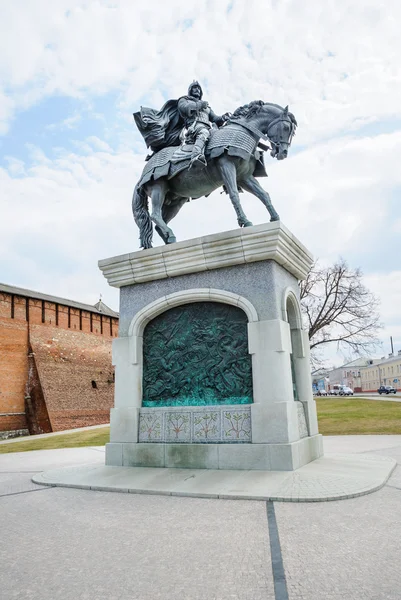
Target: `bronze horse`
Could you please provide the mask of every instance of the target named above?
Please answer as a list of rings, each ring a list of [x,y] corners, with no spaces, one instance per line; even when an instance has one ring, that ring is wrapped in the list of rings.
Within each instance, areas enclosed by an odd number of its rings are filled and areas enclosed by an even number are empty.
[[[132,204],[134,219],[140,231],[140,244],[144,249],[152,247],[153,228],[152,220],[155,224],[156,230],[167,245],[176,241],[173,231],[167,225],[177,214],[187,200],[206,196],[223,185],[228,194],[236,212],[239,227],[247,227],[252,225],[244,213],[240,202],[239,191],[245,190],[260,199],[269,212],[272,221],[279,220],[279,216],[273,206],[269,195],[258,182],[255,176],[266,176],[263,163],[263,153],[257,150],[258,145],[267,150],[267,146],[260,143],[260,139],[268,140],[271,145],[271,156],[281,160],[287,157],[288,151],[297,123],[293,114],[278,105],[259,101],[255,101],[236,110],[224,126],[213,130],[206,148],[207,166],[197,165],[188,170],[189,154],[185,155],[185,148],[172,147],[163,149],[151,158],[135,188]],[[152,202],[152,214],[148,209],[148,196]]]

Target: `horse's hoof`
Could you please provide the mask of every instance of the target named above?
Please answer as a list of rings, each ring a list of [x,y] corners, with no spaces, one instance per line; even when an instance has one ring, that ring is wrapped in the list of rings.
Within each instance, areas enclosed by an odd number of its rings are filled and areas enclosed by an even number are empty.
[[[239,224],[240,227],[249,227],[253,226],[253,223],[251,221],[247,220],[243,221],[240,221]]]
[[[278,215],[271,217],[270,222],[279,221],[280,219],[279,215]]]
[[[167,240],[166,244],[171,244],[176,242],[176,237],[174,236],[169,236]]]

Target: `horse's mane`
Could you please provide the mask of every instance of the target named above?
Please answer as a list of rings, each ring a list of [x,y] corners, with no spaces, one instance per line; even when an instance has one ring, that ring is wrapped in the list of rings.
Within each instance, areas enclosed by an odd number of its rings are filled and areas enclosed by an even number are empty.
[[[260,111],[261,107],[265,105],[268,105],[281,111],[285,111],[282,106],[272,103],[267,103],[261,100],[255,100],[246,105],[241,106],[234,111],[232,118],[234,120],[243,117],[246,119],[249,119]],[[297,123],[293,114],[289,112],[288,114],[291,120],[296,127]]]
[[[247,104],[243,105],[236,109],[232,116],[235,118],[243,117],[250,118],[257,113],[264,104],[263,100],[255,100]]]

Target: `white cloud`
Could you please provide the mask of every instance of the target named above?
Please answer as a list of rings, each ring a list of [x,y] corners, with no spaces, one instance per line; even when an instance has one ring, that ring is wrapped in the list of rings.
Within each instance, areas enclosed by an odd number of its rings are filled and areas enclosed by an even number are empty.
[[[87,138],[87,142],[92,145],[94,149],[103,151],[108,152],[112,152],[111,148],[107,143],[95,136],[91,136]]]
[[[371,0],[315,2],[306,3],[265,1],[236,2],[228,15],[229,0],[203,2],[174,0],[167,3],[156,2],[157,8],[123,0],[111,4],[103,0],[89,3],[75,0],[57,0],[50,5],[20,0],[19,4],[9,3],[2,8],[3,35],[0,56],[0,73],[7,88],[13,90],[14,101],[20,106],[38,101],[39,97],[55,93],[79,97],[120,89],[122,107],[134,106],[144,94],[154,94],[161,86],[174,95],[182,94],[194,76],[206,82],[210,98],[219,111],[231,110],[245,101],[257,97],[284,104],[290,103],[302,126],[299,134],[303,143],[372,119],[389,118],[401,114],[401,89],[398,62],[401,46],[398,25],[401,15],[400,6],[394,2],[390,12]],[[193,20],[193,25],[183,31],[185,19]],[[15,39],[19,39],[19,51],[15,52]]]
[[[365,276],[365,281],[371,290],[382,297],[381,306],[381,311],[384,318],[390,323],[396,322],[400,318],[401,296],[401,270],[385,273],[375,273]]]
[[[271,179],[266,184],[270,189],[273,202],[281,216],[312,249],[317,256],[334,258],[341,253],[345,255],[356,248],[369,249],[369,236],[376,236],[379,228],[386,228],[387,221],[393,217],[390,205],[391,198],[390,191],[401,184],[401,172],[398,167],[398,157],[401,150],[401,131],[372,138],[343,138],[312,146],[307,150],[289,158],[283,163],[274,163],[271,168]]]
[[[384,273],[374,273],[365,277],[365,281],[370,290],[374,292],[381,300],[381,306],[380,311],[385,327],[380,336],[383,341],[383,345],[385,352],[390,352],[390,336],[392,336],[395,351],[401,350],[401,277],[401,270]]]
[[[0,136],[8,132],[9,126],[14,114],[15,103],[13,99],[0,89]]]
[[[56,130],[61,131],[67,129],[74,129],[77,125],[82,119],[81,115],[78,113],[76,113],[64,119],[58,123],[53,123],[46,126],[45,129],[50,131],[54,131]]]
[[[21,160],[14,157],[10,157],[6,156],[5,159],[7,161],[8,165],[8,172],[9,172],[11,176],[22,176],[26,174],[24,162]]]
[[[26,169],[23,176],[15,176],[16,163],[12,162],[8,170],[0,169],[0,184],[3,191],[1,233],[0,237],[1,273],[12,263],[14,273],[25,273],[23,281],[9,281],[17,285],[22,285],[51,293],[83,300],[101,292],[116,305],[116,293],[112,293],[97,268],[99,258],[124,252],[136,246],[137,233],[130,212],[130,197],[134,183],[131,171],[137,162],[130,154],[116,156],[102,151],[93,151],[85,156],[69,153],[62,154],[58,159],[51,161],[40,151],[32,149],[34,164],[28,167],[18,163],[19,170]]]

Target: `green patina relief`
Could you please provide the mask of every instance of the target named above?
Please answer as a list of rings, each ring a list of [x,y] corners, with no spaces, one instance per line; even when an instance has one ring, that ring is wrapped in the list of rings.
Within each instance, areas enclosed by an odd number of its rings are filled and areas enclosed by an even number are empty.
[[[143,341],[143,407],[164,406],[182,406],[248,404],[252,402],[252,380],[251,357],[248,353],[247,317],[241,309],[226,304],[211,302],[198,302],[171,309],[163,313],[150,322],[145,329]]]

